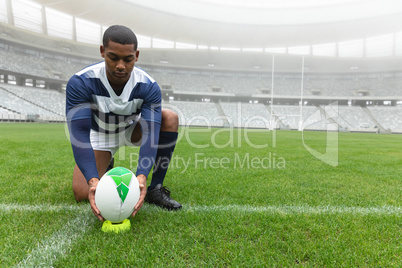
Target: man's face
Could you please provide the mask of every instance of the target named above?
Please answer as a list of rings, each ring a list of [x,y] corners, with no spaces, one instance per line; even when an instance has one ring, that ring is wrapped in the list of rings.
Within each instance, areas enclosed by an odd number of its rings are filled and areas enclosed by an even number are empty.
[[[129,79],[135,63],[138,59],[139,51],[134,49],[134,44],[127,44],[123,45],[109,40],[108,47],[100,46],[101,55],[105,60],[107,79],[108,77],[109,82],[114,89],[122,89],[126,83]]]

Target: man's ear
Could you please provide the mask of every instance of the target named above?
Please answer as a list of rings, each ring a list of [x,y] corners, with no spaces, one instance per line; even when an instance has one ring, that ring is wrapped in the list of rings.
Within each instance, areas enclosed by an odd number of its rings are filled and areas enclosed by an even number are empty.
[[[136,58],[135,62],[139,61],[138,60],[139,55],[140,51],[138,49],[136,52]]]
[[[100,46],[100,51],[102,58],[105,58],[105,49],[103,45]]]

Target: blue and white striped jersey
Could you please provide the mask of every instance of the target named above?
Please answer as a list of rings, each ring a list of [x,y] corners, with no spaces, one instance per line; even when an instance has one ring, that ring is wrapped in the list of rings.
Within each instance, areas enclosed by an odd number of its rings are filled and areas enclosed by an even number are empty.
[[[107,80],[104,61],[96,64],[89,66],[77,73],[68,81],[66,92],[66,112],[68,121],[76,119],[92,118],[92,124],[91,126],[93,130],[108,133],[116,133],[121,131],[128,127],[132,122],[138,120],[139,114],[143,120],[161,123],[161,93],[158,84],[143,70],[135,66],[128,81],[125,86],[121,95],[117,96]],[[91,108],[91,114],[88,109],[89,104]]]
[[[154,163],[158,144],[161,121],[161,92],[157,83],[145,72],[138,67],[134,67],[129,79],[120,95],[116,95],[108,81],[104,61],[85,68],[71,77],[66,87],[66,113],[70,134],[70,139],[76,163],[84,175],[87,181],[95,177],[99,178],[95,159],[89,136],[90,130],[107,133],[119,133],[141,118],[144,124],[141,124],[142,134],[142,140],[139,155],[139,161],[136,174],[148,175]]]

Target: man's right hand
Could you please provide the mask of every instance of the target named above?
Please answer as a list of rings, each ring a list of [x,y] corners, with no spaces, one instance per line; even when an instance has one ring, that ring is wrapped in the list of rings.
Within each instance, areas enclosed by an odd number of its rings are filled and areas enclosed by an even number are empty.
[[[93,213],[99,220],[104,221],[104,218],[100,215],[100,211],[99,210],[96,206],[95,201],[95,196],[96,188],[99,182],[99,179],[97,178],[92,178],[92,179],[88,181],[89,191],[88,195],[88,199],[90,203],[91,207]]]
[[[132,214],[132,216],[133,218],[136,214],[141,208],[144,202],[145,197],[147,192],[146,182],[147,178],[145,175],[141,174],[142,175],[138,175],[137,178],[139,182],[140,192],[140,196],[139,200],[135,206],[134,210]]]

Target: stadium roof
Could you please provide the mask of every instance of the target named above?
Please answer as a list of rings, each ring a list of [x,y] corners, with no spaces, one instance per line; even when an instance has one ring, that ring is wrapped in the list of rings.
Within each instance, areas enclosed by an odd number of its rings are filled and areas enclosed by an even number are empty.
[[[254,0],[241,1],[237,0],[125,0],[70,0],[66,1],[54,0],[34,0],[46,7],[65,12],[75,17],[98,23],[105,26],[116,24],[123,24],[129,26],[138,34],[171,41],[202,45],[222,47],[247,47],[245,48],[289,46],[345,41],[401,31],[402,1],[396,0]]]
[[[70,35],[66,37],[81,42],[99,43],[102,30],[113,24],[123,24],[133,29],[140,38],[140,45],[159,48],[203,48],[227,50],[241,50],[277,52],[293,47],[296,53],[308,53],[313,49],[335,51],[339,46],[364,51],[364,46],[373,47],[365,42],[368,38],[371,43],[378,43],[388,51],[379,56],[402,55],[402,44],[402,1],[398,0],[236,0],[87,0],[0,0],[0,2],[7,2],[16,7],[28,2],[35,2],[46,14],[47,28],[41,31],[53,36]],[[33,12],[26,12],[19,16],[33,15]],[[340,56],[336,53],[329,52],[327,56]],[[30,21],[28,26],[32,28],[35,23]],[[14,22],[19,20],[14,13]],[[38,24],[42,23],[44,19],[38,19]],[[63,14],[70,16],[69,21]],[[92,27],[95,23],[99,28]],[[83,32],[78,30],[86,27]],[[72,17],[75,22],[71,22]]]

